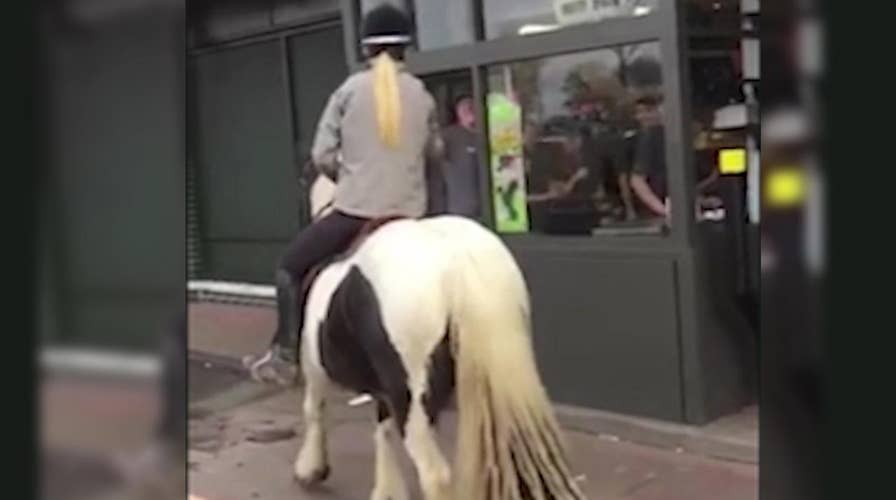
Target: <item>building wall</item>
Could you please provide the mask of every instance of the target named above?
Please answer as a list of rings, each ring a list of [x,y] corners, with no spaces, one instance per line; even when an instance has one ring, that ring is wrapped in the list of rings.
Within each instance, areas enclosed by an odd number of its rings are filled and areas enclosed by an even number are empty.
[[[736,303],[730,240],[714,226],[696,226],[686,211],[673,211],[672,234],[637,236],[506,235],[506,240],[525,273],[533,299],[536,352],[551,395],[559,402],[679,422],[701,423],[736,409],[750,399],[755,345]],[[346,74],[346,56],[353,67],[355,31],[341,27],[355,26],[357,13],[346,0],[327,16],[309,13],[308,22],[277,28],[273,14],[228,14],[215,13],[207,24],[206,44],[198,43],[190,58],[195,137],[191,138],[197,178],[203,278],[269,283],[280,250],[304,221],[304,198],[295,178],[295,163],[306,154],[317,117],[327,95]],[[675,206],[690,202],[693,174],[686,174],[688,147],[683,124],[688,109],[677,56],[677,33],[671,30],[674,19],[633,20],[636,34],[620,23],[604,32],[580,25],[542,39],[500,40],[409,56],[409,67],[434,87],[444,77],[469,81],[482,120],[487,67],[527,57],[540,57],[623,44],[630,37],[638,40],[660,38],[667,109],[680,136],[672,138],[669,186]],[[491,206],[490,190],[483,190],[483,205]],[[485,169],[481,185],[490,186]]]
[[[317,119],[330,93],[347,75],[337,7],[333,2],[292,3],[278,2],[273,10],[247,12],[245,7],[212,10],[192,30],[205,30],[203,42],[190,52],[188,69],[191,113],[190,158],[195,177],[200,263],[196,276],[217,279],[269,283],[282,250],[306,220],[307,203],[298,176],[299,167],[309,151]]]
[[[189,48],[207,47],[276,31],[333,19],[338,16],[338,0],[275,0],[266,2],[239,0],[201,0],[187,3],[190,24],[187,31]]]

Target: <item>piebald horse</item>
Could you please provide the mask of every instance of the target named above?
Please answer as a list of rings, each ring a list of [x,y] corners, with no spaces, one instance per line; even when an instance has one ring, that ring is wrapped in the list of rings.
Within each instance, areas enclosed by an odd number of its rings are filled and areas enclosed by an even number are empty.
[[[585,498],[570,471],[555,416],[537,370],[530,337],[530,306],[526,285],[515,260],[498,237],[474,221],[451,216],[392,221],[375,230],[349,254],[326,264],[310,284],[305,320],[301,333],[301,361],[306,386],[303,407],[306,426],[304,441],[295,462],[295,476],[304,487],[324,481],[330,472],[326,446],[325,393],[332,384],[374,397],[377,409],[375,483],[372,500],[406,500],[408,496],[390,439],[398,435],[416,468],[426,500],[561,500]],[[434,425],[456,391],[458,411],[458,432],[454,475],[437,444]],[[330,211],[334,184],[320,175],[311,188],[312,213],[319,217]]]

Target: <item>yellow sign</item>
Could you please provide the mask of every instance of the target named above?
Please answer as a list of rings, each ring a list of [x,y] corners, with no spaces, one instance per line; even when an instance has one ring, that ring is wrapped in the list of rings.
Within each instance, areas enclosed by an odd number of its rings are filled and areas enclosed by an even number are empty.
[[[718,158],[719,170],[721,174],[729,175],[734,174],[741,174],[745,172],[747,167],[746,150],[742,148],[737,148],[735,149],[721,149],[718,154]]]
[[[764,191],[767,204],[772,207],[780,208],[793,206],[799,204],[805,199],[806,193],[806,180],[805,175],[801,169],[794,167],[788,167],[782,168],[769,168],[769,173],[766,178],[766,183]]]

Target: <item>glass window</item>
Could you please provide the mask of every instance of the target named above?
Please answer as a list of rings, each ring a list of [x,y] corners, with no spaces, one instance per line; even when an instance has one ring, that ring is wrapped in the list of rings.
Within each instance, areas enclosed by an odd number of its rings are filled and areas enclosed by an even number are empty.
[[[488,69],[487,117],[489,125],[490,160],[496,228],[500,232],[535,232],[555,234],[579,234],[660,232],[667,222],[669,206],[667,189],[661,65],[658,42],[569,54],[494,66]]]
[[[361,18],[359,22],[363,19],[363,16],[373,9],[384,4],[390,4],[399,8],[409,11],[409,0],[359,0],[360,6]]]
[[[751,163],[758,161],[758,146],[748,139],[749,109],[751,99],[754,103],[757,97],[751,84],[744,85],[750,74],[744,74],[744,68],[749,69],[753,45],[744,42],[741,26],[740,2],[735,0],[720,0],[713,2],[690,2],[687,16],[688,56],[690,65],[692,121],[694,129],[693,158],[697,188],[695,192],[695,217],[705,225],[725,221],[729,210],[740,211]]]
[[[529,35],[553,30],[577,24],[596,22],[609,18],[620,17],[635,17],[648,14],[653,11],[661,0],[483,0],[486,37],[491,39],[509,36]]]
[[[460,0],[360,0],[360,22],[364,15],[372,9],[384,3],[389,3],[403,9],[412,16],[416,31],[416,46],[418,50],[427,50],[441,48],[473,42],[473,20],[470,1]]]
[[[434,201],[433,212],[446,213],[479,219],[483,216],[481,187],[485,166],[480,153],[480,127],[477,119],[470,75],[468,70],[431,75],[424,78],[427,87],[432,94],[437,104],[442,126],[442,135],[446,146],[445,161],[440,167],[439,185],[430,184],[430,198]]]
[[[420,51],[448,47],[472,42],[474,38],[473,31],[474,22],[471,9],[471,3],[467,0],[415,0],[414,5],[414,13],[417,30],[417,44]]]

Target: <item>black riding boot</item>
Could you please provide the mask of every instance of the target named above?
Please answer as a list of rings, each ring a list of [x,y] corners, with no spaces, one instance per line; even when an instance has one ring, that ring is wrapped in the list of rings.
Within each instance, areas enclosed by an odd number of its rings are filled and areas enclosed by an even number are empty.
[[[290,359],[297,360],[301,322],[299,307],[299,293],[298,288],[294,283],[290,273],[280,268],[276,274],[277,307],[278,315],[278,326],[272,342],[272,346],[278,346],[283,354]]]
[[[244,366],[248,369],[254,379],[264,382],[274,382],[284,385],[289,385],[295,382],[297,370],[299,345],[299,339],[302,317],[300,311],[298,287],[294,284],[291,275],[283,269],[278,269],[276,273],[276,284],[278,324],[269,351],[257,356],[247,356],[243,361]]]

